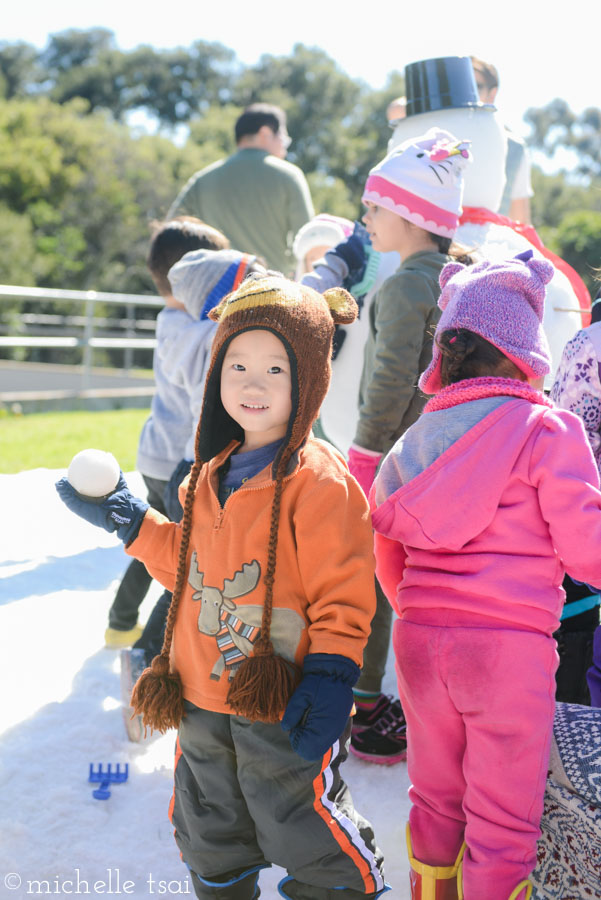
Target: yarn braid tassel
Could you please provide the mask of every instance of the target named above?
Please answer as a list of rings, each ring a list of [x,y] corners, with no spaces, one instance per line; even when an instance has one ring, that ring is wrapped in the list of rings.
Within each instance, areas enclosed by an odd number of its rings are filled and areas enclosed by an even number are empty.
[[[265,641],[260,639],[255,644],[254,655],[247,658],[241,663],[230,685],[227,701],[236,714],[254,721],[259,721],[272,724],[280,721],[289,700],[300,680],[301,672],[296,665],[275,654],[273,646],[270,640]]]
[[[148,727],[151,732],[156,730],[164,734],[168,729],[179,727],[180,721],[184,714],[182,685],[179,676],[175,673],[170,672],[169,658],[161,654],[154,658],[150,667],[145,669],[134,686],[130,702],[135,715],[141,715],[145,731]]]

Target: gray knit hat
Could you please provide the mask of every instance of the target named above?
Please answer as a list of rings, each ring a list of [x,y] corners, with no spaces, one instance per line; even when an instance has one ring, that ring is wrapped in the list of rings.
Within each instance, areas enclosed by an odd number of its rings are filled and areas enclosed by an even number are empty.
[[[174,298],[184,304],[187,312],[195,319],[207,319],[210,310],[220,302],[224,296],[237,289],[245,277],[251,264],[256,272],[259,268],[255,256],[230,249],[216,251],[204,249],[189,251],[169,269],[168,276]]]

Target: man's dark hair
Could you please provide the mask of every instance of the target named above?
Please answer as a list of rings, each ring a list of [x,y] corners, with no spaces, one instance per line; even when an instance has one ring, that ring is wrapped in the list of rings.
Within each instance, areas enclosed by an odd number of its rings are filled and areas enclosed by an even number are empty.
[[[147,264],[160,295],[165,297],[173,293],[167,277],[168,270],[186,253],[193,250],[204,249],[215,251],[229,248],[229,241],[221,232],[194,217],[180,216],[165,222],[154,222],[152,236],[147,259]]]
[[[286,126],[286,114],[280,107],[273,105],[262,103],[256,103],[247,107],[235,123],[235,139],[238,144],[243,137],[255,135],[264,125],[268,126],[276,135],[281,128]]]
[[[499,87],[499,78],[498,71],[494,65],[472,55],[471,58],[474,74],[480,74],[485,82],[487,90],[491,90]]]

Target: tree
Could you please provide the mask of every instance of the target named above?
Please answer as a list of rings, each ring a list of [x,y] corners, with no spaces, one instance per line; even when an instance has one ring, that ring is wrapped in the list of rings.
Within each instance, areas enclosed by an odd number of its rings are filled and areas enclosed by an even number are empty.
[[[405,88],[404,77],[398,72],[394,71],[389,74],[385,87],[379,91],[365,90],[359,99],[348,127],[345,158],[334,155],[331,166],[331,173],[344,180],[348,185],[359,211],[361,210],[360,200],[369,171],[386,153],[391,133],[386,116],[386,110],[391,100],[404,94]]]
[[[576,171],[587,179],[601,175],[601,110],[597,108],[589,108],[579,115],[574,114],[566,102],[561,99],[555,99],[545,107],[529,109],[524,117],[531,126],[532,131],[528,142],[540,149],[551,159],[560,148],[573,151],[577,160]]]
[[[188,121],[200,112],[205,110],[222,96],[227,95],[235,58],[234,53],[220,44],[197,41],[190,48],[159,51],[147,46],[140,46],[128,54],[123,54],[122,76],[123,80],[120,102],[123,109],[145,109],[163,124],[172,125]]]
[[[532,185],[534,193],[531,203],[533,221],[545,240],[544,234],[546,229],[556,229],[568,214],[588,208],[601,211],[601,183],[597,180],[593,181],[587,186],[571,183],[563,173],[553,174],[545,174],[537,166],[532,167]]]
[[[307,179],[316,213],[325,213],[345,217],[351,220],[355,219],[358,213],[356,200],[350,196],[347,184],[340,178],[319,172],[308,173]]]
[[[188,120],[217,99],[227,94],[235,62],[235,54],[221,44],[197,41],[188,48],[161,50],[142,45],[127,53],[116,48],[113,33],[103,27],[80,31],[72,29],[51,36],[48,46],[38,58],[44,72],[46,89],[52,99],[62,104],[78,96],[88,101],[90,111],[101,108],[111,111],[115,118],[122,120],[126,112],[133,109],[143,109],[161,124],[171,126]]]
[[[163,216],[175,192],[180,169],[189,166],[187,153],[165,138],[157,136],[133,137],[126,126],[116,123],[101,112],[90,114],[84,101],[78,99],[62,105],[55,104],[46,98],[0,103],[0,197],[11,212],[29,219],[35,250],[33,269],[35,282],[42,286],[139,292],[153,292],[152,283],[146,271],[144,262],[149,233],[149,219]]]
[[[16,213],[0,203],[0,245],[2,249],[0,256],[0,284],[8,284],[30,286],[34,284],[34,271],[35,247],[31,220],[27,214]]]
[[[162,136],[134,137],[126,126],[115,122],[104,112],[89,113],[85,101],[78,99],[60,105],[45,99],[0,101],[0,235],[11,239],[0,242],[0,277],[12,282],[67,289],[88,289],[151,294],[156,293],[145,263],[150,233],[150,219],[163,217],[176,191],[181,171],[192,165],[187,151]],[[21,304],[21,312],[73,312],[72,304],[30,305]],[[65,362],[76,362],[77,356],[66,350],[60,359]],[[29,355],[41,360],[48,355],[42,349]],[[126,315],[126,310],[112,307],[111,316]],[[16,259],[28,267],[28,274],[17,268]]]
[[[555,233],[553,249],[579,273],[587,285],[593,297],[599,288],[597,273],[601,266],[601,212],[588,210],[577,211],[566,216]]]
[[[0,45],[0,97],[7,99],[24,95],[37,82],[39,75],[37,60],[38,55],[36,49],[31,45],[21,42],[13,44],[3,41]]]
[[[58,76],[96,61],[101,53],[117,48],[113,32],[104,28],[97,27],[85,30],[71,29],[51,35],[47,46],[40,56],[40,63],[52,78],[57,81]]]
[[[235,149],[235,138],[234,134],[235,122],[242,112],[242,108],[231,104],[220,105],[214,104],[208,107],[201,116],[191,119],[188,146],[193,149],[195,161],[194,168],[187,174],[186,178],[194,172],[214,162],[231,154]]]

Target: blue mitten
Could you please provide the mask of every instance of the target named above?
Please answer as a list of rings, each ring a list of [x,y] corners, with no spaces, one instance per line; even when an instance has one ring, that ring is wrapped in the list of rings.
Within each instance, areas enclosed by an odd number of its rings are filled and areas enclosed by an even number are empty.
[[[358,234],[353,233],[343,241],[334,247],[333,252],[345,262],[349,270],[349,277],[351,277],[351,272],[355,281],[360,280],[362,271],[364,270],[367,260],[367,255],[365,251],[365,246]]]
[[[351,293],[358,303],[361,311],[363,298],[372,285],[379,265],[379,254],[374,253],[369,235],[366,228],[356,220],[353,233],[347,239],[336,246],[333,251],[345,261],[348,269],[348,273],[343,282],[342,286]]]
[[[302,680],[288,702],[281,724],[283,729],[290,732],[290,745],[301,757],[309,761],[316,761],[322,757],[343,732],[353,705],[353,687],[359,677],[360,669],[352,660],[339,654],[308,654],[304,659]]]
[[[116,532],[117,536],[126,544],[134,540],[138,533],[141,524],[149,504],[133,496],[129,489],[122,473],[120,473],[119,481],[114,492],[99,503],[84,499],[72,486],[65,476],[56,483],[57,491],[61,499],[70,510],[90,523],[103,528],[110,533]]]

